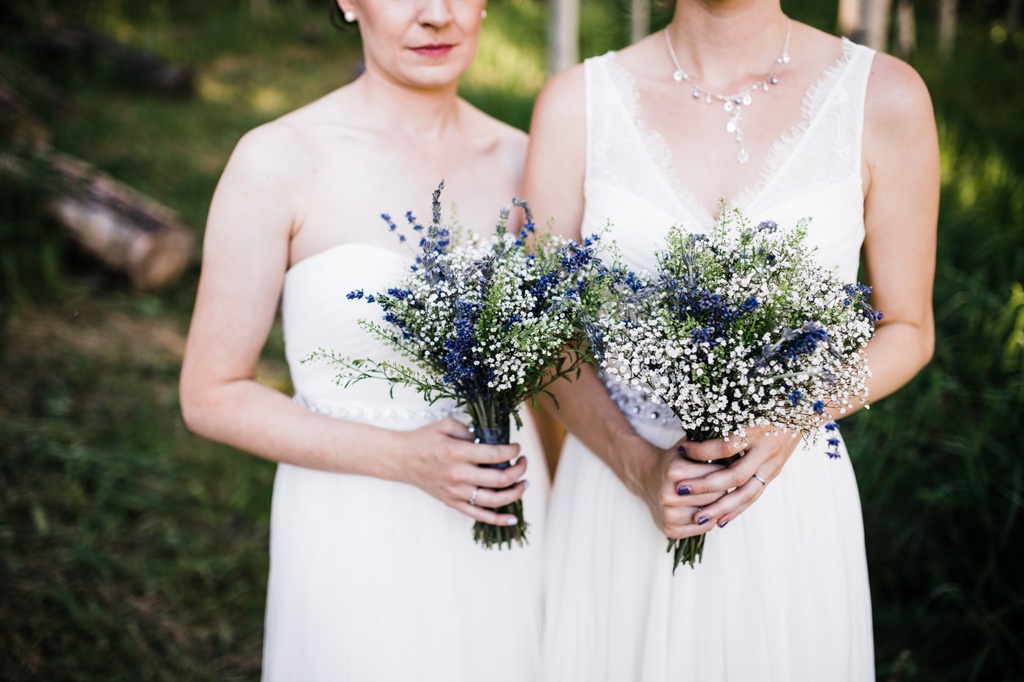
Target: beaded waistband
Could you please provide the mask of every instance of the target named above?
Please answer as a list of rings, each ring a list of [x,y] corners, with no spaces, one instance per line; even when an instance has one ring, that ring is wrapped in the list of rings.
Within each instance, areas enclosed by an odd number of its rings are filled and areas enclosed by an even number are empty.
[[[386,422],[391,423],[420,423],[424,424],[460,414],[455,409],[447,407],[437,407],[413,409],[385,408],[369,408],[350,406],[326,406],[313,403],[300,394],[294,394],[292,401],[314,413],[338,419],[346,419],[366,423]]]
[[[619,379],[602,372],[601,378],[612,400],[628,418],[659,426],[671,428],[682,428],[680,422],[667,406],[655,403],[646,398],[642,392],[631,389]]]

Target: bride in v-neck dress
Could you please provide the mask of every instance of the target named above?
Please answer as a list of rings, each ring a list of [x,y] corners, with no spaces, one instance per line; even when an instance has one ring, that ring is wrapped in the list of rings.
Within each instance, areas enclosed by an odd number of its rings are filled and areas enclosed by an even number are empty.
[[[607,229],[630,268],[653,270],[655,253],[672,224],[700,233],[713,225],[720,195],[755,223],[769,218],[786,228],[809,216],[808,241],[818,248],[818,259],[847,281],[856,281],[862,251],[877,303],[887,317],[868,349],[873,399],[883,397],[905,383],[928,359],[932,341],[930,298],[937,198],[935,133],[926,91],[909,68],[889,57],[788,21],[775,1],[704,3],[679,0],[671,26],[621,52],[605,54],[553,79],[537,101],[527,165],[527,196],[540,217],[554,216],[557,228],[571,238]],[[558,391],[558,416],[571,431],[560,458],[549,508],[545,590],[544,679],[660,682],[669,680],[762,681],[873,680],[871,607],[858,489],[844,444],[838,461],[827,458],[823,446],[754,434],[745,456],[725,469],[689,461],[676,454],[681,443],[691,459],[707,460],[735,454],[724,440],[688,444],[677,420],[639,395],[590,375]],[[665,538],[697,535],[711,530],[701,564],[672,573]],[[672,76],[702,63],[705,79],[725,79],[723,91],[751,94],[750,100],[739,99],[743,118],[733,117],[694,76]],[[779,56],[770,73],[729,80],[749,54],[756,65]],[[886,150],[913,128],[921,141]]]

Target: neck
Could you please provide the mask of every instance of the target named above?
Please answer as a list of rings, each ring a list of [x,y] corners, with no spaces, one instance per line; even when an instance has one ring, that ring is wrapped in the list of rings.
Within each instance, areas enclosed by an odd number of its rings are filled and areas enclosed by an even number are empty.
[[[744,84],[763,78],[779,55],[786,35],[788,21],[777,0],[677,0],[675,12],[668,29],[672,44],[682,66],[694,78],[712,90],[721,92],[737,90]]]
[[[422,140],[439,139],[460,121],[457,91],[457,82],[434,88],[416,88],[397,82],[369,67],[354,83],[365,103],[363,115],[372,128],[383,128],[396,133],[413,135]]]

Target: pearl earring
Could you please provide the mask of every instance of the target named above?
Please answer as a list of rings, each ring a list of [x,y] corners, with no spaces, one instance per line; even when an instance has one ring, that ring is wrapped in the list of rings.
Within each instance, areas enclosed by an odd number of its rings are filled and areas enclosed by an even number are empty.
[[[348,23],[353,23],[356,19],[356,15],[354,11],[350,10],[346,10],[343,14],[344,20]]]

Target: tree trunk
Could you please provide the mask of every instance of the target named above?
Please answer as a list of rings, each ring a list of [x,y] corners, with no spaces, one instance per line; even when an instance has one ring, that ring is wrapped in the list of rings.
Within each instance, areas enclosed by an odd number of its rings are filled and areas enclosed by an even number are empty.
[[[908,60],[916,48],[916,29],[913,0],[897,0],[897,54],[901,59]]]
[[[957,31],[957,24],[958,0],[940,0],[939,7],[939,52],[945,58],[950,56],[954,49]]]
[[[650,29],[650,15],[649,0],[631,0],[631,43],[635,43],[647,35]]]
[[[49,151],[27,160],[9,155],[0,156],[0,170],[5,174],[42,183],[45,192],[44,211],[66,229],[72,240],[107,267],[125,274],[137,289],[145,291],[156,290],[176,280],[193,258],[195,236],[176,214],[154,200],[119,182],[85,162],[65,154]],[[42,166],[42,172],[32,172],[34,162]]]
[[[864,8],[862,0],[839,0],[837,28],[839,33],[853,41],[859,43],[865,43],[864,14]]]
[[[549,30],[548,68],[551,73],[556,73],[578,62],[579,58],[578,40],[579,10],[579,0],[551,0],[550,7]]]
[[[250,0],[250,11],[253,16],[264,17],[269,16],[271,8],[269,0]]]
[[[865,20],[866,44],[870,47],[881,52],[887,51],[892,0],[865,0]]]

